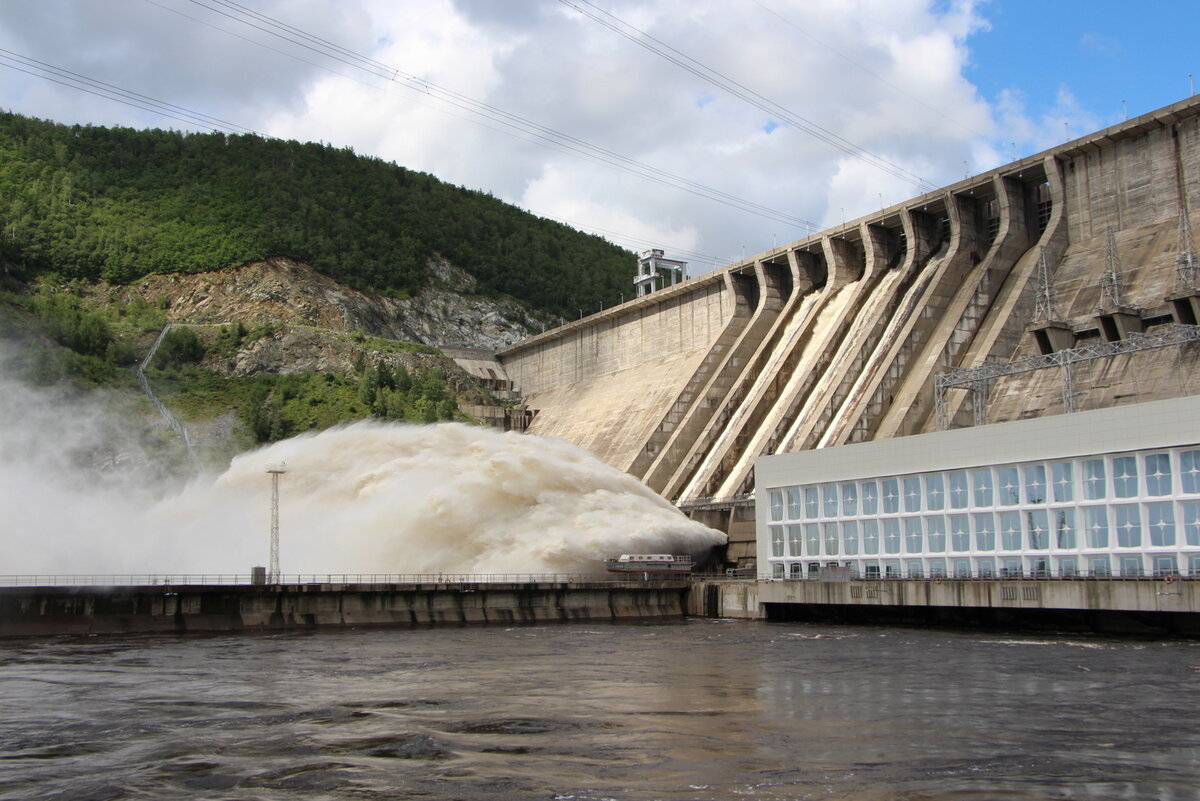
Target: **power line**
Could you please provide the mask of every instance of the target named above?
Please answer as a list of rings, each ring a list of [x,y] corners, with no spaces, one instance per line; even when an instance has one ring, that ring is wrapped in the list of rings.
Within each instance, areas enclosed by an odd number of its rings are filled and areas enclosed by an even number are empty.
[[[860,146],[750,89],[741,83],[715,70],[638,28],[585,0],[559,0],[559,2],[622,37],[666,60],[687,72],[720,88],[751,105],[781,120],[845,154],[876,168],[892,176],[915,184],[919,190],[924,191],[935,188],[933,184],[899,165]],[[594,12],[582,7],[577,2],[590,7]]]
[[[821,228],[816,223],[671,173],[492,105],[485,103],[357,53],[229,0],[188,0],[197,6],[317,54],[466,112],[515,130],[534,141],[674,188],[797,228]]]

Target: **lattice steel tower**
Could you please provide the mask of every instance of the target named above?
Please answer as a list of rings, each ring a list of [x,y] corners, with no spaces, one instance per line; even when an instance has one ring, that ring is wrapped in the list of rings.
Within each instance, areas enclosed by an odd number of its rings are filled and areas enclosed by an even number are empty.
[[[1038,270],[1038,283],[1034,316],[1034,323],[1054,323],[1062,321],[1062,314],[1058,306],[1044,245],[1040,250]]]
[[[1108,226],[1106,230],[1107,239],[1106,254],[1106,269],[1100,279],[1100,298],[1098,306],[1099,311],[1117,311],[1129,306],[1125,295],[1120,263],[1115,240],[1115,234],[1112,226]]]
[[[1174,290],[1175,294],[1193,294],[1200,290],[1200,257],[1197,253],[1189,218],[1186,208],[1180,208],[1178,253],[1177,260],[1177,272]]]

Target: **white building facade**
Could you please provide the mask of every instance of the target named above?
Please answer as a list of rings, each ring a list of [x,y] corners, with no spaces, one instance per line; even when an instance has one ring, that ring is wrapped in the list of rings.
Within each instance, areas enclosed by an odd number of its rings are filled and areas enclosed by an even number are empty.
[[[838,567],[858,578],[1077,577],[1200,576],[1200,398],[1193,397],[765,457],[756,462],[758,574],[780,579],[817,578],[825,567]]]

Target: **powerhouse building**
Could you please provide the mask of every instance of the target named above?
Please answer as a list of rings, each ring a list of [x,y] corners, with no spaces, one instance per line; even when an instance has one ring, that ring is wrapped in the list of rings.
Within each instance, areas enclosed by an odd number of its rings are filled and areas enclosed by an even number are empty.
[[[1145,577],[1200,577],[1200,396],[1189,397],[981,426],[767,457],[758,459],[757,554],[759,575],[779,579],[830,578]]]

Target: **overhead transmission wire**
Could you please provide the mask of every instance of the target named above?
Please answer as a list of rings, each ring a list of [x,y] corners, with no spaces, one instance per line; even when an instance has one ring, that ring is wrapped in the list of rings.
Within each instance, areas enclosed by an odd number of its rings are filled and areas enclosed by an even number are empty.
[[[269,137],[250,128],[129,90],[4,49],[0,47],[0,65],[26,74],[105,99],[112,100],[187,124],[215,131],[229,131]],[[642,245],[657,245],[662,244],[630,235],[604,229],[582,222],[558,218],[551,215],[538,214],[547,219],[581,228],[589,229],[597,234]],[[714,265],[721,265],[723,261],[714,256],[680,248],[672,248],[673,252]],[[32,67],[26,69],[13,63]]]
[[[0,60],[11,62],[2,65],[21,72],[96,96],[115,101],[191,125],[215,131],[230,130],[241,133],[262,135],[250,128],[132,91],[5,49],[0,48]]]
[[[922,192],[936,188],[931,182],[895,163],[856,144],[747,87],[736,80],[708,66],[586,0],[558,0],[559,2],[609,30],[675,65],[681,69],[712,84],[749,104],[798,129],[841,152],[896,178],[912,183]]]
[[[670,187],[730,206],[749,213],[809,231],[822,229],[819,224],[674,174],[487,103],[475,99],[361,54],[229,0],[189,0],[192,4],[302,48],[424,95],[473,115],[506,126],[538,142]]]

